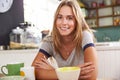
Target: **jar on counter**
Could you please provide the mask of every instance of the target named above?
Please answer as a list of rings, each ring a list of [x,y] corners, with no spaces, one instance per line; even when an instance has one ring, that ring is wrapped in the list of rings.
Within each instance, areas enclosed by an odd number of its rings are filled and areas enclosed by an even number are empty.
[[[15,27],[17,28],[13,29],[9,36],[10,36],[10,49],[14,49],[23,48],[24,44],[23,43],[24,39],[23,41],[24,37],[24,30],[19,27]]]
[[[25,48],[38,48],[40,44],[41,38],[41,34],[39,30],[40,29],[35,28],[37,27],[31,26],[29,26],[25,28],[24,37],[24,42]]]

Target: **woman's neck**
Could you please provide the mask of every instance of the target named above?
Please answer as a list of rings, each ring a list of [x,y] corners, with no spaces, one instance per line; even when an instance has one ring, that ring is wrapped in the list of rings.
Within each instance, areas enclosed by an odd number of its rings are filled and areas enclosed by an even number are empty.
[[[61,51],[60,51],[62,56],[66,61],[70,55],[75,47],[74,43],[73,42],[73,38],[71,37],[63,37],[62,40],[62,45],[61,43],[62,46]]]
[[[62,42],[65,46],[65,44],[69,44],[73,42],[73,37],[71,36],[65,36],[63,37],[62,38]]]

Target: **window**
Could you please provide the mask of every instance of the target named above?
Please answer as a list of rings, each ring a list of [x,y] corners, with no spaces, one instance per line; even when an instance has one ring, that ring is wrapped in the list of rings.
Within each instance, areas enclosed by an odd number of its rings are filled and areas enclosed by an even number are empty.
[[[55,12],[57,5],[58,7],[59,1],[55,0],[24,0],[24,15],[25,21],[29,22],[33,24],[38,28],[41,30],[39,31],[45,30],[49,30],[47,29],[51,30],[52,28],[54,13]]]

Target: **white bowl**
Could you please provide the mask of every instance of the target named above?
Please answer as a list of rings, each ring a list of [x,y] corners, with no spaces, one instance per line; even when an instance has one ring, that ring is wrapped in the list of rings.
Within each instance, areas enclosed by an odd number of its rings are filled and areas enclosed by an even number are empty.
[[[25,80],[25,77],[21,76],[3,76],[5,77],[0,77],[0,80]]]
[[[55,70],[58,78],[60,80],[78,80],[80,73],[80,69],[81,71],[80,67],[60,67],[62,68],[58,68]]]

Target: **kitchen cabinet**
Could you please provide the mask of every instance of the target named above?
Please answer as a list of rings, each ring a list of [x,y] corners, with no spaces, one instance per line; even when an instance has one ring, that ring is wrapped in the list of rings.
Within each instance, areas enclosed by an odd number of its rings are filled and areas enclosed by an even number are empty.
[[[1,50],[0,53],[0,68],[2,65],[6,65],[7,63],[16,62],[24,62],[25,66],[31,66],[32,63],[39,50],[40,49],[25,49],[21,50]]]
[[[96,43],[96,47],[97,51],[98,55],[97,53],[98,57],[98,78],[104,78],[104,80],[111,80],[109,79],[114,80],[120,80],[120,61],[119,63],[120,59],[120,42],[103,42],[99,43]]]
[[[86,18],[85,18],[87,22],[90,26],[92,28],[102,27],[115,26],[119,26],[120,24],[120,4],[115,4],[117,5],[108,5],[99,7],[95,6],[97,7],[87,8],[86,7],[88,14]]]

